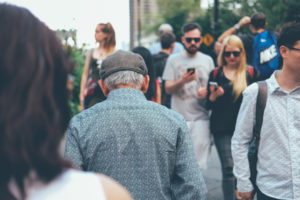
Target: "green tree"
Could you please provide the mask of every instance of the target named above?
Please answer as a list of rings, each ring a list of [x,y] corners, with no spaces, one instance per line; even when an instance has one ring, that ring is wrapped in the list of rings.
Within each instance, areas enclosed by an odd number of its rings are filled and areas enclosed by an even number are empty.
[[[79,109],[80,102],[79,98],[80,88],[81,76],[83,72],[84,61],[85,62],[83,53],[82,48],[78,48],[77,45],[76,30],[72,29],[68,30],[63,29],[61,30],[57,30],[56,33],[62,42],[64,48],[67,53],[71,55],[73,61],[75,66],[72,72],[69,76],[70,77],[68,78],[73,80],[73,90],[69,100],[69,103],[71,111],[72,116],[80,112]]]
[[[70,98],[69,104],[71,109],[72,116],[80,112],[79,110],[80,100],[79,101],[80,86],[81,78],[83,71],[84,61],[85,63],[84,57],[82,51],[82,49],[72,47],[70,48],[69,49],[69,53],[70,52],[73,59],[74,65],[75,63],[75,67],[73,70],[71,74],[73,78],[73,83],[74,85],[71,97]]]
[[[285,22],[300,20],[300,1],[296,0],[275,0],[277,1],[271,0],[222,0],[224,1],[220,4],[224,7],[222,8],[233,11],[237,16],[241,17],[246,15],[249,16],[256,12],[263,12],[266,16],[268,23],[268,30],[277,31]],[[220,19],[225,16],[220,14]]]
[[[196,15],[197,16],[200,11],[200,0],[156,0],[161,12],[161,17],[159,22],[158,20],[158,24],[163,23],[168,23],[172,25],[174,30],[174,34],[176,35],[176,39],[180,42],[181,32],[181,28],[183,24],[184,24]]]

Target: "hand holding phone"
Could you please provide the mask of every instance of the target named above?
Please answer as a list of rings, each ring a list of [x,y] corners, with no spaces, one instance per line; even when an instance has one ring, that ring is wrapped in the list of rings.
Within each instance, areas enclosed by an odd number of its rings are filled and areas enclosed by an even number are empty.
[[[187,72],[188,72],[192,71],[191,75],[195,73],[195,68],[187,68]]]
[[[216,82],[210,81],[209,84],[211,86],[215,86],[215,90],[214,88],[215,92],[218,88],[218,83]]]
[[[221,85],[220,87],[217,82],[211,81],[209,83],[209,87],[210,93],[209,100],[213,102],[216,101],[217,98],[223,95],[224,95],[224,90]],[[210,87],[213,86],[215,87]]]

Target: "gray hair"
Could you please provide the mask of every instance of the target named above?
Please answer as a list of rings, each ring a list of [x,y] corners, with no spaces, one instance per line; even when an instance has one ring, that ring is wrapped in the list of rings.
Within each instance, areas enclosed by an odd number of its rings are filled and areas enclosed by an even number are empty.
[[[171,25],[169,24],[162,24],[160,25],[158,30],[160,34],[161,34],[165,32],[171,32],[172,34],[173,30],[173,29]]]
[[[104,81],[108,89],[116,89],[121,84],[127,84],[137,89],[141,89],[144,80],[144,76],[143,75],[133,71],[119,71],[108,76]]]

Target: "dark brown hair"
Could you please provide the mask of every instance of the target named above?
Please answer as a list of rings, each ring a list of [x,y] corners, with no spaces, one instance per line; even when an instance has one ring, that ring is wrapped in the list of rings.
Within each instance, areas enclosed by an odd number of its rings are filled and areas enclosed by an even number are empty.
[[[157,91],[156,84],[156,71],[153,64],[153,59],[151,54],[149,50],[146,48],[142,46],[139,46],[132,49],[132,52],[139,54],[144,60],[148,70],[148,74],[150,78],[149,87],[145,95],[148,100],[157,99],[156,94],[156,89]]]
[[[107,37],[103,45],[104,45],[104,48],[107,49],[107,53],[109,54],[113,53],[113,52],[115,48],[116,43],[115,36],[115,32],[111,24],[109,23],[101,23],[97,25],[101,27],[101,31],[107,34]]]
[[[195,29],[197,29],[201,32],[200,33],[202,32],[202,27],[197,23],[188,23],[184,25],[183,24],[182,31],[181,29],[183,35],[186,33]]]
[[[163,50],[164,49],[168,49],[172,46],[170,45],[175,42],[175,35],[173,33],[169,32],[165,32],[163,33],[162,33],[160,37],[160,42]]]
[[[7,186],[8,182],[11,178],[15,179],[24,198],[26,196],[23,183],[24,178],[27,177],[30,171],[35,171],[39,179],[48,182],[50,181],[71,165],[62,158],[59,153],[59,147],[70,118],[66,85],[67,79],[67,74],[73,69],[73,64],[62,48],[61,44],[55,33],[33,15],[27,9],[7,4],[0,3],[0,111],[0,197],[8,193]]]
[[[264,14],[260,12],[256,12],[258,13],[254,13],[251,17],[251,23],[256,30],[260,29],[260,28],[264,29],[266,26],[266,18]]]

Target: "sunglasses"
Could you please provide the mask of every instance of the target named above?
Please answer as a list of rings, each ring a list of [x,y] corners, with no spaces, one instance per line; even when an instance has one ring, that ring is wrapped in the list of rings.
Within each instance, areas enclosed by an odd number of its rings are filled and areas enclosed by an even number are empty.
[[[287,48],[289,48],[291,50],[300,51],[300,49],[292,47],[287,46]]]
[[[201,38],[197,38],[185,37],[186,42],[191,43],[193,39],[194,40],[196,44],[197,43],[199,42]]]
[[[238,51],[228,51],[224,52],[224,54],[225,57],[230,57],[231,55],[232,53],[234,57],[236,57],[240,56],[240,53],[242,52]]]

